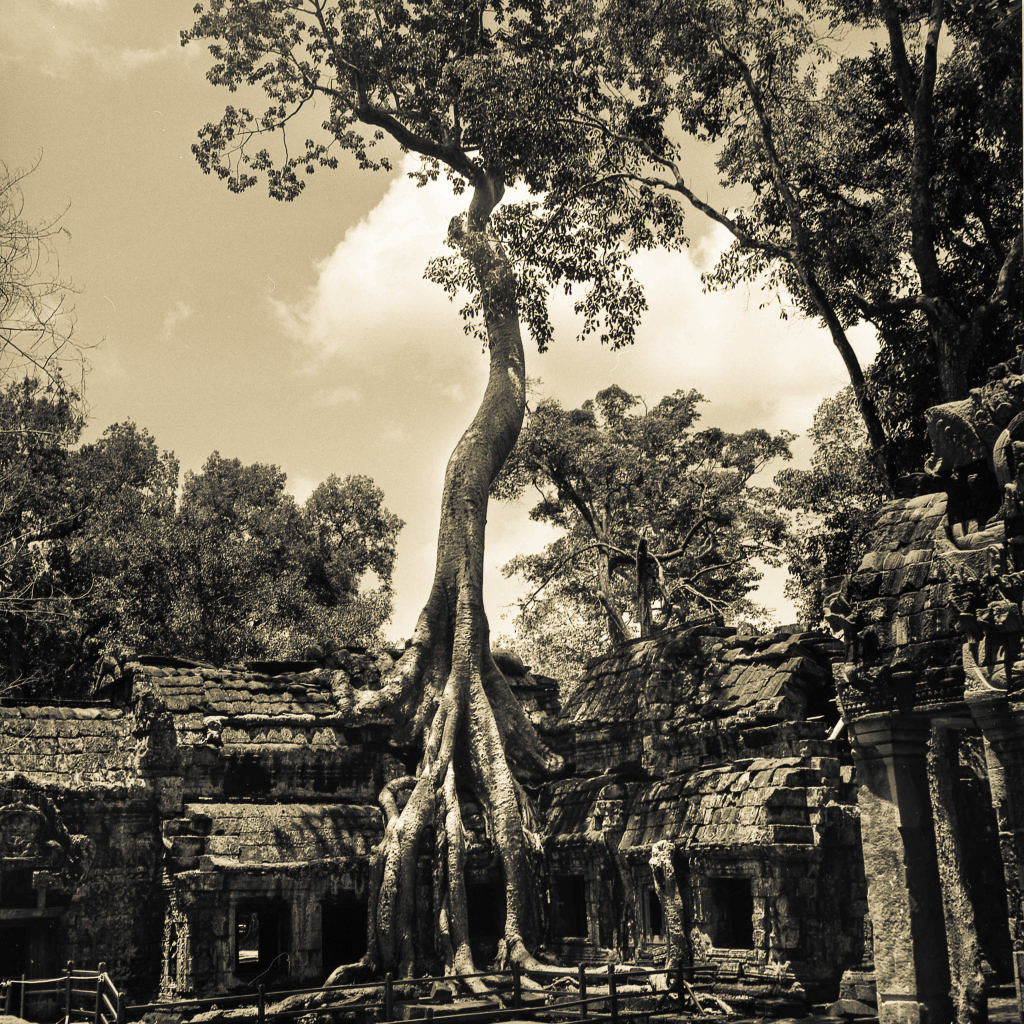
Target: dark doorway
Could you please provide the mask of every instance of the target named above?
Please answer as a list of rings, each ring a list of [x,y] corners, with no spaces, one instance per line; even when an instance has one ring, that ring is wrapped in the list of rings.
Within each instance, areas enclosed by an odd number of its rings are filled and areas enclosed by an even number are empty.
[[[33,868],[22,868],[16,869],[6,868],[0,872],[0,904],[5,908],[35,908],[38,903],[38,896],[32,885]]]
[[[588,936],[585,878],[581,875],[562,875],[553,877],[551,891],[552,931],[555,938],[584,938]]]
[[[366,951],[367,921],[367,907],[365,902],[350,895],[323,901],[321,907],[323,972],[329,973],[339,966],[359,961]]]
[[[274,975],[287,974],[287,966],[285,924],[286,917],[283,905],[262,901],[250,901],[239,902],[236,908],[235,925],[235,972],[242,974],[264,973],[271,970]]]
[[[647,935],[651,938],[662,938],[664,931],[662,905],[656,890],[647,886],[645,890],[647,921]]]
[[[746,878],[712,878],[707,881],[712,905],[705,910],[712,942],[716,947],[731,949],[753,949],[753,902],[751,881]]]
[[[505,921],[505,890],[503,881],[466,884],[469,940],[475,963],[479,969],[492,963],[497,954],[498,943],[504,935]]]
[[[29,960],[29,941],[27,924],[7,924],[0,926],[0,978],[17,978],[24,974],[31,976]]]

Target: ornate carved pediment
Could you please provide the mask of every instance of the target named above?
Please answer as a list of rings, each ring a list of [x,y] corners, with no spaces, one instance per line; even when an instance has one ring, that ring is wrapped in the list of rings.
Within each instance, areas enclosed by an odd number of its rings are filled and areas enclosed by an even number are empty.
[[[88,837],[69,834],[56,810],[21,801],[17,801],[0,806],[0,871],[14,867],[46,875],[48,887],[73,892],[84,876],[91,860],[92,848]]]

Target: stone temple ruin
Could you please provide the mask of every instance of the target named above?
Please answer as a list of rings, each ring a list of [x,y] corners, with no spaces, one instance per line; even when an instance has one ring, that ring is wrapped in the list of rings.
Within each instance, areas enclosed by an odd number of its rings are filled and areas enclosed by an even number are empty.
[[[1018,665],[1024,623],[1024,515],[1016,497],[1024,456],[1024,378],[1007,368],[967,400],[929,413],[936,459],[905,496],[882,508],[859,568],[839,585],[828,615],[833,631],[744,636],[713,623],[685,626],[619,647],[591,663],[563,710],[555,684],[502,657],[516,695],[572,771],[535,789],[545,831],[545,950],[567,964],[618,960],[682,966],[695,985],[742,1011],[798,1014],[824,1002],[840,1013],[876,1012],[885,1023],[976,1019],[993,984],[1015,984],[1020,1002],[1024,957],[1024,681]],[[50,974],[67,958],[86,965],[102,959],[134,997],[203,995],[247,988],[256,979],[314,984],[364,951],[369,855],[384,832],[376,798],[385,782],[408,773],[415,752],[400,747],[387,720],[356,726],[336,679],[374,688],[392,658],[353,650],[334,653],[331,662],[216,668],[169,658],[140,658],[101,679],[94,702],[46,705],[7,700],[0,710],[0,977]],[[480,809],[467,804],[469,925],[477,963],[488,963],[502,934],[503,885]]]

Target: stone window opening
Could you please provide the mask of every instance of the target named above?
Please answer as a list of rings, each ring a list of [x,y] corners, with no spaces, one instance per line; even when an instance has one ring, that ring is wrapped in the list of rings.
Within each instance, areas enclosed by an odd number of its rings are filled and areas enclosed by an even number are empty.
[[[727,949],[754,949],[753,926],[753,900],[751,879],[742,877],[720,877],[708,879],[708,891],[710,898],[710,914],[705,912],[711,941],[715,947]]]
[[[584,938],[588,937],[586,894],[586,883],[583,875],[574,874],[555,876],[552,881],[551,900],[553,935],[558,938]]]
[[[235,913],[235,971],[244,974],[256,974],[274,969],[281,974],[285,972],[287,957],[284,938],[284,928],[285,916],[283,907],[266,901],[254,901],[250,900],[238,903]]]

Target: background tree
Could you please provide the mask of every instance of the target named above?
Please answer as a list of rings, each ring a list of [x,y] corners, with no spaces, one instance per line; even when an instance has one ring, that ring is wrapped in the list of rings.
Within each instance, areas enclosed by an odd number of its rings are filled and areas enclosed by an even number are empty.
[[[498,497],[514,500],[530,489],[539,495],[530,517],[560,527],[565,533],[538,554],[518,556],[505,567],[506,575],[521,574],[532,589],[520,608],[520,617],[549,635],[541,621],[550,614],[562,618],[574,636],[581,622],[591,623],[596,650],[636,635],[648,635],[674,617],[679,622],[706,615],[725,616],[751,610],[746,597],[761,576],[754,562],[776,563],[784,526],[771,489],[752,486],[753,477],[771,460],[789,458],[791,435],[752,429],[738,435],[715,428],[696,429],[702,397],[695,391],[675,391],[649,410],[636,395],[612,385],[575,410],[565,410],[556,400],[543,400],[533,411],[494,488]]]
[[[74,311],[69,301],[70,285],[61,279],[55,244],[57,237],[65,233],[60,216],[38,221],[26,218],[22,184],[39,163],[24,169],[12,169],[0,160],[0,381],[13,381],[27,374],[55,386],[64,386],[64,379],[82,368],[82,348],[73,341]]]
[[[401,521],[383,506],[383,493],[368,477],[328,478],[301,507],[285,489],[286,475],[273,465],[248,465],[213,453],[199,474],[186,474],[178,514],[169,540],[168,560],[174,567],[174,585],[169,614],[169,629],[178,650],[219,663],[231,660],[296,657],[307,647],[329,640],[369,643],[379,641],[380,629],[391,613],[391,579]],[[371,572],[378,585],[359,589]]]
[[[391,580],[401,520],[386,509],[380,489],[366,476],[330,477],[301,505],[285,489],[286,477],[276,466],[248,465],[213,454],[200,473],[187,475],[178,499],[178,462],[134,423],[115,424],[92,444],[79,445],[84,418],[69,392],[30,379],[0,391],[0,537],[5,555],[0,626],[1,686],[63,696],[88,690],[99,655],[120,651],[171,654],[219,663],[301,657],[306,648],[326,642],[377,644],[391,611]]]
[[[31,377],[0,387],[0,665],[2,672],[1,690],[33,683],[46,661],[38,657],[41,639],[60,627],[66,610],[58,605],[63,595],[63,586],[46,555],[49,546],[74,530],[79,522],[79,507],[71,495],[72,451],[85,424],[77,397],[63,387]]]
[[[863,539],[880,504],[886,500],[887,490],[871,457],[866,435],[851,389],[847,388],[820,403],[808,434],[814,445],[810,469],[783,468],[776,476],[779,504],[790,511],[790,522],[783,545],[789,577],[784,593],[796,604],[801,622],[810,629],[820,627],[824,615],[823,603],[830,591],[829,583],[853,569],[863,552]]]
[[[571,222],[548,219],[544,233],[554,240],[512,266],[507,247],[532,221],[529,206],[506,220],[498,206],[513,182],[539,193],[579,174],[585,137],[568,119],[582,94],[594,87],[580,36],[564,23],[564,6],[543,0],[511,5],[452,0],[367,6],[358,0],[207,0],[184,40],[207,40],[213,57],[209,80],[259,97],[260,111],[229,105],[220,121],[203,128],[195,151],[201,165],[238,191],[265,177],[272,197],[292,199],[303,186],[298,173],[336,165],[338,151],[349,150],[363,169],[388,167],[372,146],[386,136],[422,158],[420,181],[446,174],[457,193],[468,193],[467,213],[450,225],[453,256],[434,265],[431,273],[451,291],[470,293],[464,312],[475,321],[489,348],[489,376],[480,407],[449,460],[444,483],[435,576],[408,650],[378,691],[352,693],[354,716],[396,715],[400,740],[418,745],[423,754],[414,776],[390,784],[379,796],[387,819],[386,835],[372,859],[368,947],[362,968],[388,968],[402,975],[443,964],[455,974],[474,973],[468,939],[460,792],[481,805],[505,879],[505,920],[498,958],[534,966],[538,913],[533,875],[532,807],[523,783],[559,768],[561,761],[543,746],[490,654],[488,623],[482,601],[484,527],[489,488],[518,435],[524,412],[525,376],[520,314],[542,348],[552,336],[544,297],[554,286],[582,284],[583,334],[595,333],[614,344],[629,343],[642,302],[626,258],[639,247],[670,243],[679,225],[671,204],[630,195]],[[416,862],[428,834],[433,836],[433,891],[417,895]],[[417,946],[412,922],[417,904],[430,906],[436,936],[429,947]],[[320,123],[305,141],[281,145],[285,132]],[[410,793],[400,808],[397,792]]]

